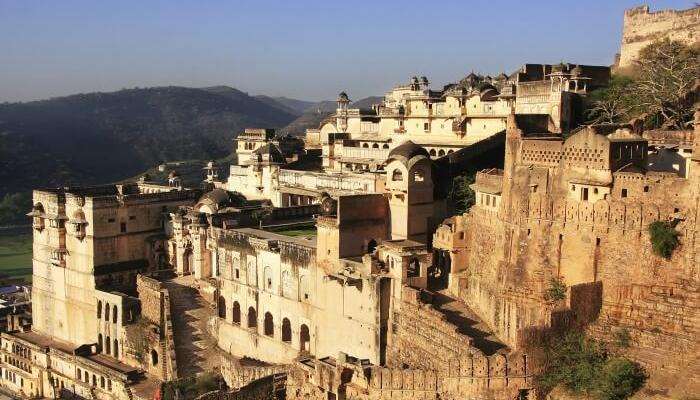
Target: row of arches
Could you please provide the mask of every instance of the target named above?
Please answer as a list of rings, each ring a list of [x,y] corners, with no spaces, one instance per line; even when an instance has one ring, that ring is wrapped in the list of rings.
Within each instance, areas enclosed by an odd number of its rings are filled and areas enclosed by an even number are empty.
[[[109,335],[105,339],[101,333],[98,336],[98,351],[104,354],[111,355],[116,358],[119,358],[119,346],[118,341],[116,338],[112,341]]]
[[[379,149],[380,148],[379,144],[377,143],[375,143],[371,145],[371,148],[375,149]],[[367,143],[363,143],[362,146],[362,148],[370,148],[370,145]],[[385,143],[381,147],[383,149],[389,149],[389,145]]]
[[[443,149],[436,151],[436,149],[430,149],[429,151],[429,155],[432,157],[442,157],[448,154],[450,154],[454,153],[454,150],[448,150],[447,152]]]
[[[305,324],[301,324],[299,330],[299,347],[301,351],[309,351],[310,335],[309,327]],[[263,335],[275,338],[275,328],[274,317],[270,312],[266,312],[263,318]],[[281,341],[291,344],[292,340],[292,332],[291,323],[289,319],[285,317],[282,321],[281,328]],[[253,328],[257,330],[258,325],[257,312],[253,306],[248,308],[246,319],[246,325],[249,330]],[[241,310],[239,302],[234,301],[231,311],[231,320],[234,324],[241,325]],[[223,319],[227,319],[226,299],[220,295],[218,302],[218,316]]]
[[[110,304],[107,302],[105,302],[104,307],[104,317],[105,321],[109,322],[110,318]],[[97,306],[97,318],[101,320],[103,313],[102,301],[98,299]],[[117,323],[118,319],[118,309],[116,305],[113,305],[112,310],[112,319],[113,323]]]

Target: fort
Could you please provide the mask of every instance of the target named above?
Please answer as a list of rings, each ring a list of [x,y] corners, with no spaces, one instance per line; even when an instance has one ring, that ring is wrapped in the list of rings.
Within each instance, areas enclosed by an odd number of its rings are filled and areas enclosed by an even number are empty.
[[[695,45],[700,39],[700,5],[684,10],[663,10],[650,12],[648,4],[626,10],[623,22],[623,32],[621,48],[617,65],[621,67],[631,66],[641,50],[646,46],[657,40],[665,38],[680,41],[689,45]]]
[[[647,368],[649,390],[675,399],[700,393],[699,331],[700,229],[700,101],[697,91],[694,129],[685,131],[644,131],[638,124],[582,125],[581,104],[590,91],[609,84],[609,66],[526,64],[510,75],[491,77],[473,74],[435,91],[426,77],[414,77],[386,93],[382,102],[369,109],[351,109],[348,94],[339,93],[336,112],[301,139],[276,135],[274,129],[248,128],[235,139],[236,161],[226,169],[212,161],[205,165],[200,187],[187,187],[175,170],[161,183],[144,176],[132,182],[89,187],[35,189],[30,216],[34,238],[31,323],[11,324],[0,335],[0,388],[23,398],[62,398],[120,400],[164,398],[233,399],[478,399],[517,400],[545,398],[536,381],[543,368],[540,345],[547,338],[575,327],[603,342],[610,342],[623,330],[631,335],[627,356]],[[454,213],[450,199],[454,178],[468,169],[479,169],[471,186],[476,203],[464,213]],[[679,245],[667,258],[653,251],[648,226],[665,221],[679,233]],[[218,376],[217,387],[195,395],[190,392],[209,373]],[[553,281],[562,284],[561,298],[548,296]]]

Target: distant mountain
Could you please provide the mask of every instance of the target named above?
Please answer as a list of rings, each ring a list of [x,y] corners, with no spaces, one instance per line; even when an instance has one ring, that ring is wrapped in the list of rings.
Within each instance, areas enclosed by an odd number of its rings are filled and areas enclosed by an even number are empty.
[[[307,128],[318,128],[320,123],[336,111],[337,105],[336,101],[325,101],[314,103],[303,113],[279,132],[286,134],[290,134],[294,136],[303,136]],[[359,100],[350,104],[351,108],[371,108],[372,105],[381,103],[384,97],[371,96]]]
[[[219,86],[208,88],[161,87],[123,90],[109,93],[89,93],[23,103],[0,103],[0,195],[42,187],[68,184],[93,184],[119,180],[133,175],[164,161],[219,158],[231,153],[233,139],[247,127],[285,127],[300,114],[287,111],[233,88]]]
[[[272,97],[264,95],[256,95],[255,98],[268,104],[274,106],[291,113],[298,115],[300,115],[307,111],[308,109],[318,103],[315,102],[295,99],[284,97]]]

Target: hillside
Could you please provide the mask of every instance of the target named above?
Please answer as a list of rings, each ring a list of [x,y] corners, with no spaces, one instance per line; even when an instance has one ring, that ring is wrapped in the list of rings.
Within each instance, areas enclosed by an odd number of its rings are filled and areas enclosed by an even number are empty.
[[[337,105],[335,101],[324,101],[322,102],[314,103],[304,112],[287,126],[280,131],[284,134],[290,134],[294,136],[303,136],[307,128],[318,128],[320,123],[335,112]],[[381,103],[383,97],[374,96],[370,96],[351,103],[350,107],[355,108],[371,108],[372,105]]]
[[[284,127],[298,116],[232,88],[220,86],[211,88],[162,87],[124,90],[108,93],[89,93],[24,103],[0,104],[0,198],[3,194],[30,190],[36,187],[53,186],[67,184],[90,184],[114,181],[136,174],[163,161],[218,158],[230,153],[233,138],[246,127]]]

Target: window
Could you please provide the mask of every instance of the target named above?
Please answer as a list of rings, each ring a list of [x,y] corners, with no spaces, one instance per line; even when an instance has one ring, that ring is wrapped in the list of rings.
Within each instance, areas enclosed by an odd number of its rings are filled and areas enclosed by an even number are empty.
[[[264,321],[264,334],[267,336],[273,337],[274,335],[274,327],[273,318],[270,312],[266,312],[265,314]]]
[[[628,189],[622,189],[621,192],[621,196],[622,198],[626,198],[628,193],[627,190]]]
[[[127,231],[126,223],[125,222],[121,222],[120,225],[120,232],[122,233],[126,233]]]
[[[120,357],[119,356],[119,349],[118,340],[115,338],[113,342],[113,356],[116,358]]]
[[[424,123],[424,131],[426,132],[430,131],[430,124],[428,123]]]
[[[218,314],[220,318],[225,319],[226,317],[226,302],[224,297],[223,296],[219,296],[218,305]]]
[[[98,300],[97,305],[97,318],[100,319],[102,314],[102,304],[101,300]]]
[[[646,192],[644,193],[649,192],[649,186],[644,186],[643,191]]]
[[[292,337],[291,326],[290,322],[288,318],[284,318],[282,324],[282,341],[287,343],[291,343]]]
[[[233,323],[240,324],[241,312],[240,308],[240,304],[236,301],[235,300],[233,304],[232,315],[232,319]]]
[[[414,181],[417,182],[422,182],[424,181],[424,177],[423,173],[424,172],[419,170],[414,172]]]
[[[255,309],[252,307],[248,308],[247,323],[248,328],[253,328],[257,327],[257,315]]]
[[[115,218],[110,218],[106,221],[109,223],[113,223],[115,222]]]
[[[136,218],[136,216],[132,216],[134,215],[130,216],[129,215],[129,220],[135,220]]]
[[[398,169],[395,169],[392,174],[392,181],[401,181],[403,180],[403,176],[402,172]]]
[[[116,305],[114,305],[113,308],[113,323],[117,323],[118,317],[118,310]]]
[[[308,351],[311,349],[309,347],[310,337],[308,325],[302,324],[300,328],[300,349],[303,353],[303,351]]]
[[[581,192],[582,201],[588,201],[588,188],[583,188]]]
[[[158,363],[158,354],[154,348],[150,353],[151,358],[151,362],[153,366],[156,366]]]

